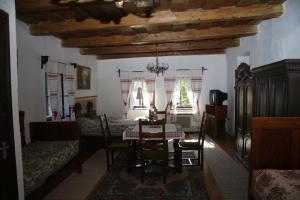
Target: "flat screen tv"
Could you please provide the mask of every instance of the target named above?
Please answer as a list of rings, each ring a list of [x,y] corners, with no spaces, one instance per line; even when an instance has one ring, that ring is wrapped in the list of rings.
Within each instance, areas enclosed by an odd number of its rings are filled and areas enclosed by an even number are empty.
[[[223,101],[227,100],[227,93],[223,92],[219,90],[210,90],[209,95],[209,100],[211,105],[222,105],[223,103]]]

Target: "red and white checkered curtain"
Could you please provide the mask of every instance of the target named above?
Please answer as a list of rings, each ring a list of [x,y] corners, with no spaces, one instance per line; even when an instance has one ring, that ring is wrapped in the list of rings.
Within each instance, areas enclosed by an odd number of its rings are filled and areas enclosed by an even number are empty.
[[[202,76],[198,77],[195,77],[191,78],[191,84],[194,100],[193,104],[196,108],[197,114],[200,114],[200,100],[202,84]]]
[[[76,72],[74,66],[70,65],[65,65],[65,68],[63,76],[64,78],[64,95],[65,109],[65,113],[70,120],[75,120],[75,93],[76,95],[75,88],[75,76]]]
[[[166,78],[164,79],[165,87],[166,101],[167,102],[166,107],[166,109],[168,105],[171,109],[172,107],[173,102],[174,104],[173,100],[175,87],[176,79],[177,78]]]
[[[127,118],[128,110],[129,107],[128,104],[129,91],[131,86],[132,81],[129,79],[122,79],[120,80],[121,86],[121,94],[122,98],[123,112],[123,117],[126,118]]]
[[[146,79],[145,81],[148,95],[149,99],[150,107],[155,107],[154,95],[155,93],[155,79]]]
[[[46,68],[46,77],[47,85],[48,89],[47,94],[49,102],[48,104],[49,106],[48,108],[53,120],[54,121],[60,120],[59,105],[59,80],[59,76],[57,63],[48,62]]]

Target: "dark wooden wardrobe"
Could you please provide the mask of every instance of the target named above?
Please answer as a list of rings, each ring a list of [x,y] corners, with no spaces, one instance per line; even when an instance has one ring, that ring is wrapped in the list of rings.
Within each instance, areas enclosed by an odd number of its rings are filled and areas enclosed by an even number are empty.
[[[235,87],[236,93],[236,108],[235,127],[236,147],[236,151],[240,158],[247,164],[249,156],[251,144],[251,118],[254,116],[264,116],[268,117],[275,116],[279,117],[282,116],[300,116],[300,59],[288,59],[258,67],[250,70],[250,66],[244,63],[240,64],[236,71],[236,83]]]
[[[300,59],[289,59],[266,65],[253,69],[252,72],[255,78],[256,86],[256,102],[255,116],[300,116]]]
[[[236,92],[236,115],[235,113],[236,119],[235,125],[236,135],[236,150],[239,156],[243,159],[247,160],[250,152],[251,138],[251,119],[253,115],[254,111],[254,100],[253,102],[254,97],[255,83],[249,65],[245,63],[241,63],[236,71],[236,84],[235,88]]]

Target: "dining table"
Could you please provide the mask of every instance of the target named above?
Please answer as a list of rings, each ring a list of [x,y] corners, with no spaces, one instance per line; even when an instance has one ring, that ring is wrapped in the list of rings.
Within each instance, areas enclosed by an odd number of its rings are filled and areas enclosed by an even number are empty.
[[[175,167],[176,171],[179,171],[179,162],[178,158],[176,149],[178,145],[179,140],[184,138],[185,134],[182,127],[179,123],[166,123],[165,128],[165,132],[166,140],[173,140],[174,154],[174,164],[173,166]],[[126,141],[133,141],[135,144],[138,139],[139,141],[139,124],[137,123],[136,125],[132,127],[128,127],[123,133],[123,140]],[[143,132],[154,133],[161,132],[162,128],[157,126],[153,126],[149,125],[150,126],[144,126],[143,128]],[[155,140],[155,138],[152,139]]]

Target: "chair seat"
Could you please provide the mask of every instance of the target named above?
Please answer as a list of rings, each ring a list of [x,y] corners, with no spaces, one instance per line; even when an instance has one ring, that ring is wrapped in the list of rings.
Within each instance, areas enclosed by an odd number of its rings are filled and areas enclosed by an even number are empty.
[[[144,150],[143,153],[144,159],[149,160],[161,160],[165,158],[165,152],[162,150],[152,150],[148,149],[150,150]]]
[[[183,141],[179,141],[179,147],[186,148],[200,148],[201,146],[201,144],[197,141],[193,142],[195,141],[192,142],[187,140],[181,140]]]
[[[128,143],[124,142],[114,142],[109,145],[108,146],[109,149],[115,149],[116,151],[116,149],[120,150],[124,149],[124,150],[128,149]]]

